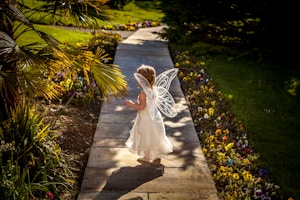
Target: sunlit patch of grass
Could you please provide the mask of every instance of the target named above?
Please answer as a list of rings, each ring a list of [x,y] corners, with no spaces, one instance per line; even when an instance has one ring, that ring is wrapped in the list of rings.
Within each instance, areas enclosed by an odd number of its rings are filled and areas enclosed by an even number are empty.
[[[91,40],[92,36],[91,32],[86,32],[82,31],[78,28],[79,29],[68,29],[51,26],[45,25],[35,25],[35,27],[39,30],[51,35],[56,38],[61,42],[63,43],[68,42],[76,43],[79,42],[87,42],[90,38]]]
[[[300,154],[300,150],[297,146],[300,141],[299,130],[300,108],[298,98],[290,95],[285,86],[286,81],[295,76],[300,77],[299,72],[287,70],[282,67],[259,64],[248,60],[241,60],[227,61],[223,59],[219,59],[209,61],[207,68],[208,71],[215,80],[219,87],[224,93],[233,94],[234,98],[228,100],[231,107],[235,112],[238,118],[242,120],[245,127],[254,146],[261,155],[261,157],[270,171],[276,182],[282,186],[283,191],[287,194],[293,194],[296,196],[300,193],[299,188],[300,160],[295,158]]]
[[[79,30],[61,28],[53,26],[43,25],[34,25],[34,27],[38,30],[46,33],[56,38],[59,42],[64,43],[72,42],[73,43],[82,42],[86,42],[90,39],[92,38],[92,34],[89,32],[84,32]],[[46,44],[45,43],[34,31],[31,31],[23,33],[21,37],[17,39],[17,42],[20,46],[33,43],[38,42],[42,44]],[[19,32],[24,29],[20,28]]]

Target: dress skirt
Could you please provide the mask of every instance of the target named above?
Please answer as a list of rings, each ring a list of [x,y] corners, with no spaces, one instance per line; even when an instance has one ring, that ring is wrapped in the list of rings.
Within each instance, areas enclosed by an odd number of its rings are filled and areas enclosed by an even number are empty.
[[[147,106],[143,110],[139,110],[136,117],[132,128],[130,131],[130,135],[126,142],[126,146],[128,147],[130,151],[136,154],[140,157],[147,157],[151,160],[155,160],[167,155],[173,151],[173,147],[170,141],[166,135],[165,128],[163,120],[161,113],[159,113],[152,121]]]

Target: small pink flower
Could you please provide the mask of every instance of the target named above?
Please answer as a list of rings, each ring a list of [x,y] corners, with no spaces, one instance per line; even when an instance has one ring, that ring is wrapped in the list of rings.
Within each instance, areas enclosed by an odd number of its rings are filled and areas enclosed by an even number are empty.
[[[49,199],[53,200],[51,199],[54,199],[54,194],[49,191],[47,193],[46,191],[46,195]]]

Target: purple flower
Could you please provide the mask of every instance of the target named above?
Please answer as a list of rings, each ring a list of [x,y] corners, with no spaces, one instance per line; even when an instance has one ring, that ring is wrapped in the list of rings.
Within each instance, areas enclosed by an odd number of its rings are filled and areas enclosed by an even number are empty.
[[[261,200],[271,200],[271,197],[269,197],[268,192],[264,195],[263,194],[261,198],[263,199]]]
[[[262,194],[263,194],[261,190],[260,189],[255,191],[255,196],[262,196]]]
[[[258,172],[259,176],[262,178],[266,177],[264,176],[268,174],[268,170],[264,169],[259,169]]]

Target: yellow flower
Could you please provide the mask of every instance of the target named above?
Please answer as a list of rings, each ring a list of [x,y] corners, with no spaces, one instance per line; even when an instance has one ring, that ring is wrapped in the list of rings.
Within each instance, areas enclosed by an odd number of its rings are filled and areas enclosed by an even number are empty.
[[[245,171],[242,173],[243,175],[244,180],[248,181],[252,181],[253,177],[252,177],[251,173],[247,172],[249,171]]]
[[[224,166],[220,166],[219,171],[222,172],[226,171],[225,167]]]
[[[176,61],[175,67],[179,67],[179,63],[177,62]]]
[[[75,180],[67,178],[66,181],[69,183],[75,183]]]
[[[253,179],[252,174],[248,173],[246,175],[246,180],[252,181]]]
[[[129,31],[134,31],[135,29],[135,27],[131,26],[129,27]]]
[[[243,159],[243,164],[246,165],[250,164],[250,161],[246,158],[247,159]]]
[[[202,149],[202,150],[205,155],[207,153],[207,149],[205,148]]]
[[[159,22],[152,22],[152,26],[154,27],[159,25]]]
[[[239,174],[238,173],[234,173],[233,175],[233,179],[238,180],[239,180]]]
[[[111,30],[113,29],[113,26],[112,25],[108,25],[107,24],[106,29]]]
[[[214,89],[213,88],[209,88],[209,92],[212,93],[214,92]]]
[[[216,135],[217,136],[221,134],[222,132],[222,130],[221,129],[217,129],[215,133]]]
[[[209,108],[208,113],[210,116],[214,115],[214,109],[213,108]]]
[[[228,129],[224,129],[226,130],[223,130],[223,132],[225,135],[229,134],[229,130]]]
[[[233,147],[234,143],[229,143],[229,144],[225,146],[225,151],[228,151]]]
[[[237,192],[235,191],[234,190],[233,196],[236,197],[238,196]]]
[[[215,106],[216,105],[216,101],[212,101],[211,104],[211,106]]]
[[[218,156],[219,158],[217,159],[221,159],[220,160],[224,158],[225,158],[225,154],[220,152],[218,152]]]

